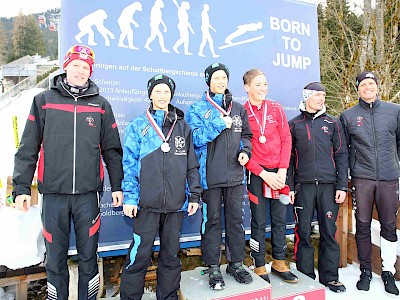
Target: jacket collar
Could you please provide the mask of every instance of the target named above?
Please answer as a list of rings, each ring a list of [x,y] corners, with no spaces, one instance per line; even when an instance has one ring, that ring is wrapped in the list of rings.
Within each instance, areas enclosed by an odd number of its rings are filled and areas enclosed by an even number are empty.
[[[299,108],[301,112],[305,114],[308,118],[313,120],[325,114],[326,112],[326,107],[324,104],[322,109],[314,114],[307,112],[306,109],[304,101],[300,101]]]
[[[377,96],[374,102],[369,103],[364,100],[360,97],[359,100],[359,105],[363,108],[367,109],[371,108],[375,108],[375,107],[379,106],[382,101],[382,100]]]

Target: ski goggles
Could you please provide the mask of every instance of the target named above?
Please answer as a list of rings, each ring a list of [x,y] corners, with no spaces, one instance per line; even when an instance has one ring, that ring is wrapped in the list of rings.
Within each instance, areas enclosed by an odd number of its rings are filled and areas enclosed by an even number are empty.
[[[95,58],[95,55],[92,49],[86,46],[82,45],[73,45],[67,52],[67,56],[71,54],[79,54],[80,59],[81,58],[88,59],[88,58],[93,60],[94,62]]]

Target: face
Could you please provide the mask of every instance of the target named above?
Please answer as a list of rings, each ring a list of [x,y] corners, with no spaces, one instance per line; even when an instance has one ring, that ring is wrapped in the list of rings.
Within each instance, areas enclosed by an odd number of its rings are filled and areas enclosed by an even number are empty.
[[[90,75],[90,65],[86,62],[82,60],[76,59],[72,61],[65,67],[65,69],[67,76],[67,82],[73,85],[80,86],[84,86],[88,79]]]
[[[161,84],[157,84],[153,89],[151,93],[150,98],[151,99],[153,104],[153,108],[156,110],[163,110],[168,111],[168,104],[170,103],[171,97],[171,91],[168,85],[163,83]]]
[[[210,82],[210,91],[216,94],[224,94],[228,84],[228,78],[226,73],[222,70],[218,70],[213,73]]]
[[[376,82],[372,79],[368,78],[361,81],[358,87],[358,92],[360,97],[365,101],[369,103],[374,102],[377,96],[377,86]]]
[[[311,113],[316,113],[316,112],[321,110],[322,109],[325,102],[326,93],[322,91],[319,91],[311,96],[306,102],[306,110]]]
[[[268,84],[265,76],[261,74],[259,75],[258,75],[252,80],[250,84],[245,84],[244,88],[248,95],[250,102],[255,105],[260,104],[265,99],[268,92]]]

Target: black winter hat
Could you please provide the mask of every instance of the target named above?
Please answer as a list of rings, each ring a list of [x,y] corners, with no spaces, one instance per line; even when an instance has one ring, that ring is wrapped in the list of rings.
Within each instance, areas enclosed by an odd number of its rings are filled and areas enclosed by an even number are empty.
[[[364,71],[360,73],[359,73],[356,78],[356,85],[357,89],[362,80],[370,78],[371,79],[373,79],[376,83],[378,86],[378,80],[375,74],[371,71]]]
[[[212,64],[206,68],[205,73],[205,80],[208,86],[210,86],[210,82],[212,75],[215,71],[222,70],[225,72],[229,81],[229,71],[227,67],[224,64],[220,63],[214,63]]]
[[[168,85],[170,89],[171,93],[171,99],[173,98],[176,85],[175,84],[174,80],[167,76],[162,74],[158,74],[151,78],[148,82],[147,88],[148,90],[148,97],[150,98],[152,91],[157,84],[161,84],[163,83]]]
[[[311,82],[304,87],[303,92],[303,101],[305,101],[315,93],[315,91],[321,91],[325,92],[326,90],[324,86],[319,82]]]

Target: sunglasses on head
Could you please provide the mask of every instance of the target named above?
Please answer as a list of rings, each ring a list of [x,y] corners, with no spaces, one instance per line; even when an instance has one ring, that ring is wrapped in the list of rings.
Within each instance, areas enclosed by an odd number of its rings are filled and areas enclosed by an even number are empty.
[[[86,46],[80,45],[75,45],[70,48],[67,53],[76,53],[85,56],[87,56],[94,60],[95,59],[95,55],[92,49]]]

